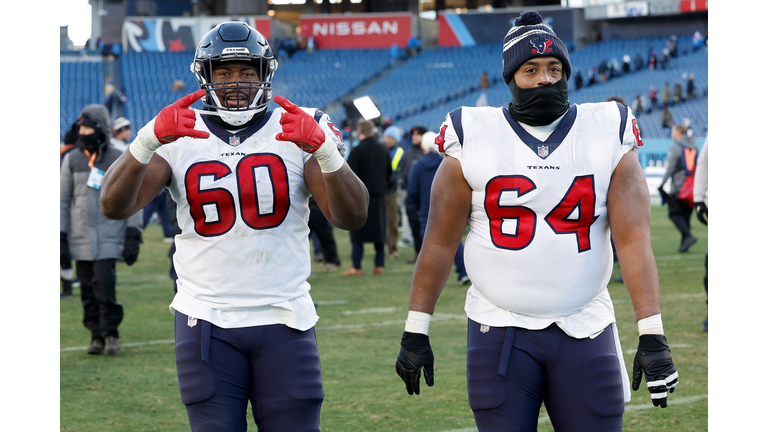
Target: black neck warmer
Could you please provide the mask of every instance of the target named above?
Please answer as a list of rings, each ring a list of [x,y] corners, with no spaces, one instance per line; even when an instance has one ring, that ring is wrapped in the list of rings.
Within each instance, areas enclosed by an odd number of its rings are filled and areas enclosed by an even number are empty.
[[[554,84],[524,89],[519,88],[513,78],[508,85],[513,97],[509,105],[509,113],[516,121],[533,126],[543,126],[548,125],[567,112],[569,107],[567,79],[563,78]]]
[[[95,133],[88,135],[79,135],[76,142],[76,146],[82,150],[86,150],[90,153],[98,152],[106,140],[106,136],[103,132],[97,131]]]

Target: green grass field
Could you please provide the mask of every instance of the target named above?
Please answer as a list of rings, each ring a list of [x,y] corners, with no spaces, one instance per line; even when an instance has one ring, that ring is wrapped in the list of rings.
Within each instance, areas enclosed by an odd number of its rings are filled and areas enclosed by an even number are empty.
[[[466,288],[458,285],[454,272],[440,298],[429,331],[435,358],[435,387],[422,386],[421,396],[409,396],[393,368],[407,311],[413,266],[404,262],[412,256],[412,249],[402,250],[400,259],[387,259],[385,274],[373,276],[373,248],[366,244],[363,266],[365,276],[349,278],[323,272],[322,263],[314,263],[310,281],[320,320],[316,326],[326,395],[321,416],[322,431],[385,431],[464,432],[476,431],[467,400],[465,373],[466,343],[466,317],[463,310]],[[91,339],[82,324],[82,308],[77,287],[74,298],[60,301],[60,431],[189,431],[186,412],[180,398],[174,360],[173,317],[167,308],[174,294],[169,274],[168,243],[163,243],[160,226],[153,224],[147,228],[139,259],[133,266],[118,263],[117,288],[119,301],[124,305],[125,317],[120,329],[123,352],[116,356],[89,356],[84,352]],[[703,286],[704,258],[708,246],[707,229],[693,217],[692,231],[700,240],[686,253],[678,253],[679,235],[667,217],[666,207],[652,207],[652,243],[660,275],[664,327],[681,380],[666,409],[653,408],[644,384],[625,407],[624,431],[708,431],[708,335],[700,328],[707,311]],[[624,358],[630,373],[638,338],[633,309],[624,285],[613,281],[608,287],[615,305]],[[350,266],[349,235],[343,231],[335,231],[344,270]],[[539,431],[553,431],[542,407]],[[249,430],[257,430],[249,411]],[[617,265],[613,276],[620,274]]]

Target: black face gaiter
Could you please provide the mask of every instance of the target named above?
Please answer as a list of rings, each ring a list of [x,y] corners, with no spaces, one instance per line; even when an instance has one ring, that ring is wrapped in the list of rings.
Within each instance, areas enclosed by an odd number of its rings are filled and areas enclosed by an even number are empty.
[[[519,88],[513,78],[508,85],[513,97],[509,105],[509,111],[512,117],[519,122],[534,126],[543,126],[548,125],[567,112],[569,107],[567,79],[564,77],[554,84],[524,89]]]
[[[104,133],[97,131],[90,135],[79,135],[78,140],[77,138],[76,146],[82,150],[86,150],[90,153],[97,152],[102,145],[105,141],[106,137]]]

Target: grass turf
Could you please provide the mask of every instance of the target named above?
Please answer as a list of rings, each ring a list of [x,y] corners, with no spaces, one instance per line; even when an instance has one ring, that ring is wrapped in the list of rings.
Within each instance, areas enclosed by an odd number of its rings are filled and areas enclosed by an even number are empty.
[[[465,370],[466,348],[466,317],[463,310],[466,287],[458,285],[454,271],[440,298],[430,329],[430,337],[435,355],[435,387],[422,384],[421,396],[409,396],[394,368],[407,307],[413,266],[405,263],[412,255],[412,248],[403,249],[399,259],[387,259],[385,274],[372,276],[373,248],[366,244],[362,276],[346,278],[334,273],[324,273],[322,263],[313,263],[313,273],[309,280],[320,318],[316,327],[326,395],[321,414],[322,431],[381,431],[468,432],[476,430],[467,400]],[[163,242],[161,228],[153,223],[146,229],[139,259],[133,266],[117,265],[117,294],[126,314],[120,329],[123,352],[116,356],[88,356],[84,350],[91,340],[82,323],[82,308],[77,287],[74,298],[60,300],[60,431],[189,431],[186,411],[180,399],[174,359],[173,318],[167,308],[174,294],[169,274],[168,244]],[[666,207],[653,206],[652,211],[652,243],[660,277],[664,326],[681,379],[667,409],[653,408],[645,387],[634,393],[625,408],[624,431],[707,431],[708,403],[708,335],[700,328],[707,311],[703,287],[704,257],[708,247],[707,228],[692,219],[693,232],[700,240],[686,253],[678,253],[679,235],[666,215]],[[608,287],[615,306],[625,363],[630,374],[637,338],[633,309],[624,285],[613,281]],[[347,232],[335,231],[343,270],[349,266],[350,246]],[[553,431],[542,406],[539,431]],[[249,408],[247,415],[250,430],[256,430]],[[613,276],[621,274],[616,264]]]

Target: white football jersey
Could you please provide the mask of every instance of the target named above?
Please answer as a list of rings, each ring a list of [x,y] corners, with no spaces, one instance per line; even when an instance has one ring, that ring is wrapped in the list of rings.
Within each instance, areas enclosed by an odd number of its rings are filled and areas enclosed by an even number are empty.
[[[472,190],[470,227],[465,246],[465,265],[472,284],[468,292],[465,308],[469,317],[481,324],[541,329],[555,322],[571,336],[581,338],[597,333],[615,320],[612,304],[607,289],[613,266],[606,201],[612,173],[624,154],[641,144],[633,114],[627,106],[611,102],[571,106],[549,137],[542,141],[534,137],[512,118],[505,108],[463,107],[453,111],[446,117],[436,140],[440,153],[457,159]]]
[[[290,142],[276,140],[275,135],[283,131],[279,121],[284,109],[278,108],[250,127],[232,132],[219,127],[197,112],[195,129],[211,132],[208,139],[181,138],[172,143],[161,146],[156,152],[171,165],[172,175],[168,189],[177,206],[177,217],[182,233],[175,237],[176,248],[174,263],[178,278],[178,291],[170,307],[192,317],[204,319],[225,328],[282,323],[304,331],[316,323],[317,317],[309,292],[310,286],[307,279],[312,271],[308,239],[309,191],[304,180],[304,165],[311,156]],[[303,108],[320,123],[328,140],[337,140],[337,130],[320,110]]]

